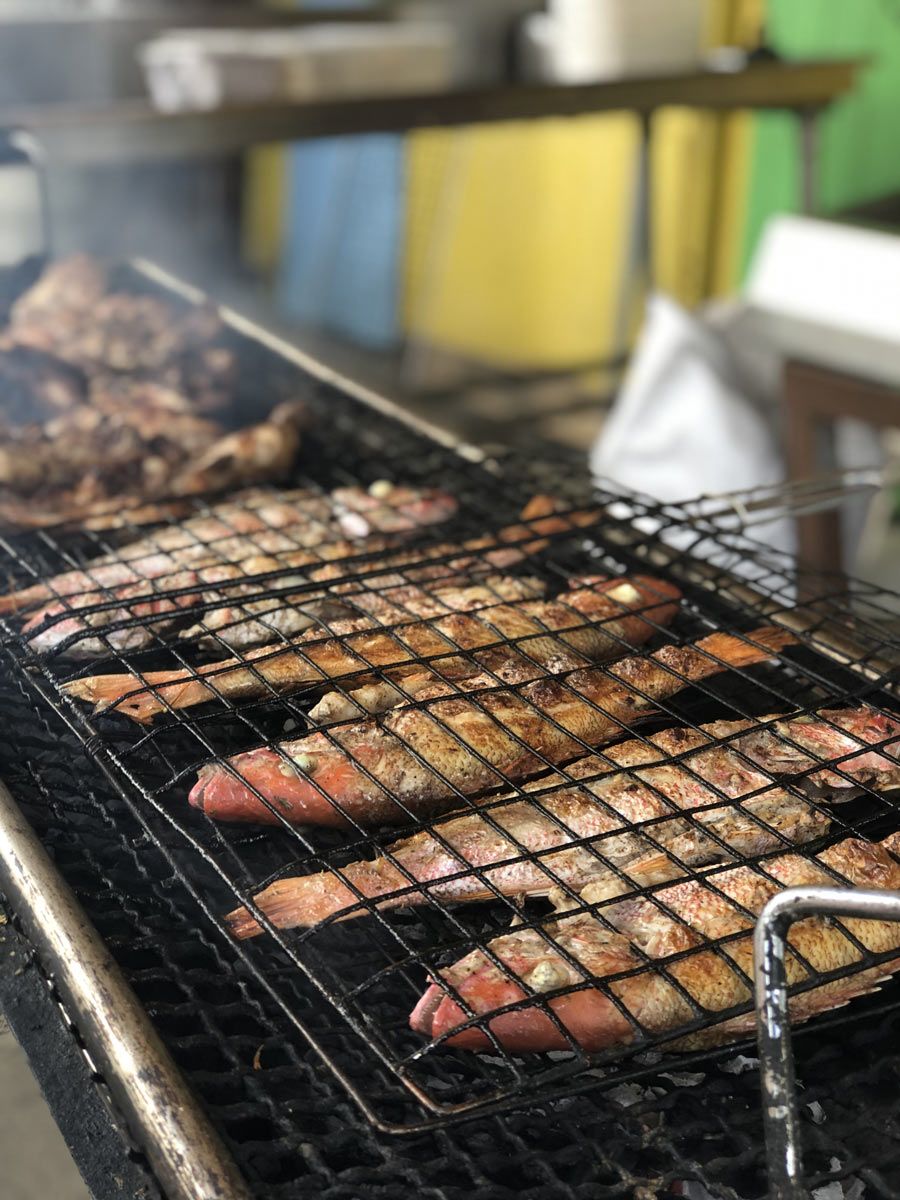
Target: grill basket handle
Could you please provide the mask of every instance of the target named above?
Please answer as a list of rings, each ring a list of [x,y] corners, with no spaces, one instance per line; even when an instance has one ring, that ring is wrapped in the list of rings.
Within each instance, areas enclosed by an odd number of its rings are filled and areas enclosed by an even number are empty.
[[[754,936],[754,981],[767,1166],[771,1200],[806,1200],[807,1192],[803,1184],[799,1126],[799,1110],[791,1042],[785,964],[788,931],[793,921],[814,915],[900,921],[900,893],[883,890],[846,889],[810,886],[790,888],[771,898],[757,920]]]

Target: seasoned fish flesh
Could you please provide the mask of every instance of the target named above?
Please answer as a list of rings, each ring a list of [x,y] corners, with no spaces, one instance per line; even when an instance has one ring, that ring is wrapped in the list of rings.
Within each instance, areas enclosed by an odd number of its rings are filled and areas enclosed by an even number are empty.
[[[162,580],[180,569],[234,563],[259,556],[304,549],[345,538],[365,538],[374,533],[404,532],[447,519],[456,510],[455,500],[445,493],[396,487],[384,481],[367,489],[340,487],[327,494],[301,488],[279,493],[257,490],[214,505],[208,514],[192,517],[133,542],[89,563],[84,569],[62,573],[49,580],[0,597],[0,613],[19,611],[35,604],[86,593],[96,602],[98,590],[134,585],[146,580]]]
[[[586,584],[552,601],[525,599],[515,604],[497,604],[495,593],[487,587],[434,594],[453,611],[427,622],[405,621],[386,631],[363,631],[327,641],[308,639],[300,646],[253,656],[252,666],[233,658],[196,671],[155,672],[144,677],[149,689],[134,694],[134,676],[96,676],[67,685],[68,693],[94,702],[97,710],[114,706],[137,721],[146,721],[166,707],[184,708],[218,696],[233,699],[269,694],[300,685],[364,674],[377,669],[422,659],[437,660],[439,671],[450,679],[463,679],[475,671],[471,660],[452,656],[454,650],[475,651],[475,663],[499,672],[506,682],[519,682],[617,656],[627,645],[638,645],[674,615],[678,590],[658,580],[637,577],[634,581],[582,581]],[[483,610],[469,613],[471,591]],[[516,639],[515,650],[506,644],[506,639]]]

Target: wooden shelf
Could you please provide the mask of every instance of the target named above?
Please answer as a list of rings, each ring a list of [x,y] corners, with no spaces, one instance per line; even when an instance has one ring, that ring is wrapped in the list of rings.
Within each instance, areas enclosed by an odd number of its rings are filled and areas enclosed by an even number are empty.
[[[314,137],[569,116],[625,109],[647,114],[663,106],[687,106],[711,109],[764,108],[816,110],[852,89],[863,63],[857,59],[798,63],[762,62],[734,72],[701,71],[689,74],[572,86],[550,85],[511,85],[432,94],[283,104],[229,105],[211,112],[162,114],[140,99],[103,107],[47,106],[0,111],[0,126],[27,128],[40,140],[51,163],[81,165],[143,161],[233,153],[257,144]]]

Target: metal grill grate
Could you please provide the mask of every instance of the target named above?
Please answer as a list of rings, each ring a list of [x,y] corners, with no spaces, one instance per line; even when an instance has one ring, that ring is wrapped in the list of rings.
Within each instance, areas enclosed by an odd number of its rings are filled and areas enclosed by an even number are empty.
[[[234,950],[200,933],[209,966],[198,969],[195,991],[158,1001],[164,1033],[166,1005],[233,1006],[240,1034],[217,1021],[196,1049],[196,1072],[225,1075],[235,1069],[233,1052],[266,1029],[254,1006],[283,1030],[286,1017],[329,1064],[370,1118],[384,1128],[418,1129],[445,1118],[593,1087],[618,1085],[660,1072],[652,1036],[639,1035],[625,1053],[588,1056],[574,1045],[563,1056],[514,1056],[498,1045],[480,1057],[429,1043],[407,1029],[408,1014],[431,972],[507,930],[513,915],[534,925],[546,917],[539,903],[523,904],[498,895],[492,903],[452,908],[431,894],[427,904],[397,912],[375,910],[347,924],[327,923],[307,933],[281,931]],[[892,709],[886,686],[898,649],[888,597],[861,585],[818,588],[822,598],[797,611],[789,566],[739,533],[723,533],[676,508],[632,498],[623,512],[620,497],[570,487],[558,530],[547,533],[539,521],[525,522],[515,574],[540,576],[556,591],[575,573],[651,573],[677,583],[683,595],[670,628],[659,629],[651,645],[685,644],[714,631],[751,632],[767,619],[800,631],[802,644],[785,652],[776,663],[721,675],[661,704],[656,728],[858,702]],[[5,648],[20,674],[64,720],[114,785],[126,807],[117,818],[145,830],[124,871],[155,880],[153,903],[165,908],[166,888],[188,889],[213,923],[276,874],[329,870],[392,844],[397,832],[336,831],[224,825],[185,805],[185,796],[199,764],[303,730],[314,697],[308,687],[237,702],[223,694],[196,710],[168,711],[146,730],[113,713],[92,719],[60,687],[85,672],[65,656],[86,634],[77,629],[55,650],[35,655],[14,620],[5,622]],[[535,485],[513,474],[511,463],[496,475],[374,412],[361,424],[358,405],[331,388],[305,381],[315,417],[329,436],[311,434],[305,461],[316,464],[315,474],[291,482],[319,491],[337,484],[369,483],[403,466],[403,482],[451,489],[461,502],[458,516],[436,531],[421,532],[404,551],[403,577],[419,581],[422,565],[454,564],[460,554],[445,547],[514,526]],[[125,655],[115,649],[114,633],[146,626],[147,616],[117,615],[104,627],[107,655],[88,669],[145,672],[177,663],[196,672],[205,660],[198,636],[211,641],[215,657],[233,653],[212,616],[223,602],[216,598],[185,608],[183,624],[199,626],[198,633],[178,644],[176,627],[150,637],[146,648]],[[117,550],[110,536],[45,534],[3,542],[10,586],[20,586]],[[801,849],[805,855],[847,836],[879,837],[898,827],[891,797],[869,792],[836,808],[811,800],[811,810],[828,814],[830,828]],[[221,587],[230,603],[297,606],[322,590],[322,581],[297,582],[295,567],[278,567]],[[89,864],[82,879],[87,890],[104,880],[109,907],[125,915],[119,955],[137,976],[155,956],[152,930],[135,942],[127,908],[131,888],[121,871]],[[342,601],[353,604],[385,558],[361,549],[329,584],[348,585]],[[101,588],[88,607],[76,608],[72,596],[60,600],[80,618],[121,609],[123,601]],[[285,365],[264,347],[241,345],[267,379],[285,375]],[[496,569],[483,550],[467,552],[469,576],[484,579]],[[456,648],[417,664],[442,675],[445,658],[475,658]],[[500,681],[466,694],[470,703],[483,708],[501,688]],[[772,829],[772,846],[753,860],[761,865],[782,851],[786,840]],[[682,874],[715,885],[716,873],[680,862]],[[244,1109],[235,1115],[234,1136],[247,1139],[252,1122]],[[417,617],[410,609],[385,629],[396,637]],[[167,589],[165,577],[155,584],[161,597],[191,594],[191,584]],[[677,1073],[696,1057],[671,1055],[664,1066]],[[169,933],[164,957],[176,963],[183,950]],[[346,696],[361,674],[384,674],[377,669],[336,680]],[[69,822],[96,814],[90,803],[67,812]],[[714,1017],[697,1013],[681,1030],[709,1025]],[[440,824],[408,821],[405,828],[440,832]],[[600,838],[589,847],[614,870]],[[646,743],[653,724],[628,732]],[[655,818],[640,826],[644,837],[654,839]],[[859,1005],[829,1021],[859,1018]],[[434,712],[433,704],[412,698],[413,707]],[[262,1124],[259,1141],[268,1142],[273,1127]],[[185,955],[199,953],[193,930]],[[571,673],[559,677],[561,688],[573,689]],[[721,793],[716,805],[724,810],[734,802]]]
[[[750,1200],[767,1195],[761,1134],[758,1073],[727,1052],[674,1068],[669,1060],[655,1063],[649,1083],[585,1095],[396,1139],[360,1123],[354,1106],[280,1010],[238,964],[228,945],[208,935],[198,904],[95,765],[80,760],[78,743],[21,684],[0,687],[5,722],[0,733],[0,769],[134,987],[260,1200],[321,1196],[328,1200],[423,1195],[462,1200],[476,1190],[490,1200],[508,1200],[524,1194],[546,1200],[631,1199],[639,1187],[665,1197],[681,1194],[683,1180],[699,1181],[717,1196]],[[812,1038],[799,1031],[796,1047],[809,1186],[859,1178],[871,1196],[900,1196],[897,1027],[900,1016],[898,988],[893,982],[883,995],[856,1003],[852,1022],[833,1031],[825,1020]]]

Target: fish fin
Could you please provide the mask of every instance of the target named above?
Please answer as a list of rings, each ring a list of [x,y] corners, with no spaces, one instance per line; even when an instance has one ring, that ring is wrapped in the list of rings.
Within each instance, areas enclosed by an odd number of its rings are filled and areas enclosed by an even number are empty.
[[[178,672],[161,672],[161,679],[152,674],[141,679],[129,674],[114,674],[93,676],[71,681],[63,685],[63,690],[70,696],[93,704],[95,714],[114,708],[139,723],[149,723],[156,714],[165,710],[165,704],[145,685],[152,684],[164,687],[167,693],[167,698],[172,707],[183,706],[181,695],[197,681],[191,678],[168,680]]]
[[[538,494],[533,496],[523,509],[518,519],[525,521],[552,515],[558,510],[559,504],[558,500],[546,494]]]
[[[767,625],[740,636],[723,633],[715,633],[697,641],[696,647],[712,657],[720,661],[723,667],[743,667],[767,661],[788,646],[796,644],[798,640],[795,635],[784,629]]]

